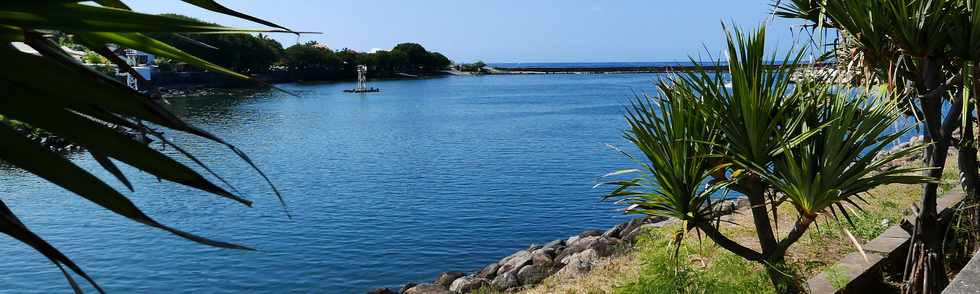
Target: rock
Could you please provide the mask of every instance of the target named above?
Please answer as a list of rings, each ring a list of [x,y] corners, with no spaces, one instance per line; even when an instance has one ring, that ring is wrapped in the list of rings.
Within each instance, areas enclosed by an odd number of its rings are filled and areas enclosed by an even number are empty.
[[[560,275],[568,277],[573,277],[581,275],[590,271],[597,263],[599,259],[597,252],[593,249],[587,249],[587,250],[577,253],[567,258],[564,263],[566,264],[559,272]]]
[[[630,220],[621,232],[621,236],[625,236],[629,234],[641,226],[645,222],[646,218],[635,218]]]
[[[512,272],[506,272],[499,275],[491,282],[491,286],[495,289],[500,290],[506,290],[514,288],[520,286],[519,281],[516,273]]]
[[[595,241],[589,249],[594,249],[600,257],[607,257],[612,255],[616,253],[625,248],[622,241],[618,239],[604,238],[600,238]]]
[[[747,197],[741,197],[735,200],[737,209],[747,208],[751,206],[751,205]]]
[[[554,249],[550,248],[544,248],[537,250],[532,253],[532,264],[537,266],[544,267],[550,267],[554,264],[554,260],[555,254]]]
[[[440,285],[430,284],[419,284],[405,291],[405,294],[452,294],[449,289],[445,287]]]
[[[733,213],[737,208],[737,203],[733,200],[723,200],[713,203],[712,210],[716,213],[721,215],[725,215]]]
[[[550,267],[539,266],[537,265],[529,265],[520,269],[517,274],[517,278],[521,285],[533,285],[538,283],[546,278],[551,275]]]
[[[578,235],[581,238],[583,238],[595,236],[600,236],[604,233],[603,231],[595,230],[587,230]]]
[[[398,293],[388,288],[379,288],[366,293],[371,294],[396,294]]]
[[[564,247],[566,243],[565,240],[554,240],[544,245],[542,248],[543,249],[551,248],[556,249],[559,247]]]
[[[435,284],[444,286],[448,287],[457,279],[466,275],[465,273],[461,272],[444,272],[439,275],[433,282]]]
[[[522,250],[508,257],[501,261],[502,263],[497,271],[497,275],[514,270],[518,269],[523,266],[531,262],[531,252],[527,250]]]
[[[595,242],[602,237],[598,236],[593,236],[589,237],[581,238],[569,244],[556,259],[564,264],[562,260],[570,256],[583,251],[592,247]]]
[[[413,287],[417,285],[418,285],[418,283],[410,282],[402,286],[398,293],[407,293],[408,290]]]
[[[635,243],[636,239],[642,232],[641,228],[643,225],[655,223],[662,223],[668,219],[666,217],[654,216],[643,218],[638,218],[631,220],[623,230],[622,230],[620,239],[630,243]]]
[[[628,223],[623,223],[618,225],[611,228],[602,234],[601,236],[607,238],[620,238],[621,236],[620,232],[621,233]]]
[[[489,284],[489,282],[487,279],[481,278],[474,276],[467,276],[456,279],[449,288],[450,291],[454,293],[467,293],[481,288]]]
[[[488,265],[481,270],[477,275],[477,277],[488,279],[492,279],[496,277],[498,269],[500,268],[499,263],[493,263],[489,265]]]
[[[566,246],[571,244],[581,238],[578,236],[570,236],[565,242]]]

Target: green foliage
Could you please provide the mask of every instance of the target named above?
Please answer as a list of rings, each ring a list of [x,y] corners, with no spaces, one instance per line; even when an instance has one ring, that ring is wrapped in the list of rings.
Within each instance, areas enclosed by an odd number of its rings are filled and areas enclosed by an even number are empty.
[[[104,57],[95,52],[89,51],[82,57],[82,62],[90,64],[104,64],[108,63],[108,60]]]
[[[172,34],[152,34],[152,36],[185,52],[238,72],[249,73],[263,73],[269,71],[271,66],[279,62],[283,57],[283,48],[280,43],[262,34],[254,35],[241,33],[237,34],[208,34],[180,35]],[[165,16],[194,21],[200,20],[176,14],[162,14]]]
[[[847,285],[849,281],[847,277],[846,272],[839,265],[835,265],[830,267],[825,270],[826,275],[829,281],[835,290],[839,290],[844,289]]]
[[[645,293],[671,293],[775,293],[764,272],[755,264],[714,245],[706,243],[684,242],[679,249],[670,241],[674,236],[665,230],[652,230],[649,235],[642,238],[637,248],[642,267],[639,277],[616,289],[614,293]],[[675,257],[675,249],[679,252]]]
[[[457,66],[459,71],[470,72],[480,72],[484,70],[482,69],[488,65],[482,61],[476,61],[478,62],[467,64],[462,64]]]
[[[831,215],[841,221],[852,221],[844,205],[859,206],[853,201],[872,188],[889,184],[915,184],[929,182],[929,177],[910,174],[924,170],[920,168],[900,168],[879,172],[882,167],[897,159],[922,150],[922,146],[879,157],[883,150],[905,133],[888,130],[902,115],[896,102],[884,102],[883,94],[874,95],[866,92],[835,90],[830,81],[819,79],[790,85],[790,79],[799,69],[803,50],[790,53],[780,61],[765,58],[765,27],[749,35],[737,30],[728,35],[728,71],[709,71],[696,62],[696,70],[674,76],[660,85],[658,99],[639,100],[629,108],[626,119],[631,129],[624,136],[643,153],[644,158],[635,160],[640,168],[615,172],[611,176],[639,173],[637,177],[605,183],[617,187],[605,197],[622,199],[629,207],[628,212],[671,217],[684,220],[688,229],[697,228],[721,245],[744,258],[757,261],[764,258],[772,275],[781,270],[773,263],[780,263],[786,250],[801,237],[819,215]],[[712,199],[729,192],[742,193],[762,201],[787,201],[798,212],[797,225],[781,240],[773,240],[761,253],[735,244],[717,232]],[[776,217],[775,206],[752,211],[757,222],[761,219],[767,226],[757,226],[760,242],[775,237],[768,225],[770,214]],[[774,282],[787,282],[785,278],[772,276]]]
[[[413,43],[400,44],[391,51],[382,50],[372,53],[359,52],[346,48],[335,52],[316,42],[310,42],[291,46],[285,49],[284,64],[301,79],[313,80],[340,79],[351,79],[356,78],[356,65],[366,65],[369,69],[369,75],[383,77],[398,73],[430,74],[446,68],[451,65],[451,61],[440,53],[427,51],[420,45]]]
[[[6,42],[23,42],[37,51],[39,55],[25,53],[8,46],[0,46],[0,56],[6,67],[0,71],[0,87],[5,96],[0,103],[0,114],[5,118],[0,126],[0,159],[38,176],[114,213],[140,223],[201,244],[232,249],[251,249],[241,245],[204,238],[160,223],[142,211],[125,195],[64,157],[27,138],[15,129],[14,121],[42,129],[84,147],[101,166],[131,190],[132,186],[116,165],[117,160],[155,177],[203,191],[249,206],[252,202],[239,195],[236,189],[191,154],[171,142],[160,130],[184,132],[228,147],[253,168],[255,164],[241,151],[214,135],[188,124],[164,108],[157,99],[132,89],[112,78],[79,63],[45,35],[73,36],[72,40],[116,64],[122,71],[134,71],[106,47],[109,43],[148,52],[246,80],[251,78],[182,51],[143,33],[210,33],[214,34],[252,32],[257,30],[231,28],[184,19],[132,12],[120,0],[96,0],[103,7],[70,1],[7,1],[0,5],[0,37]],[[73,275],[81,276],[100,293],[103,289],[74,262],[29,229],[4,203],[0,201],[0,231],[40,252],[60,269],[74,290],[82,292]],[[195,164],[191,167],[135,138],[152,137]],[[239,13],[208,0],[184,0],[199,7],[241,17]],[[201,168],[223,184],[216,184],[196,170]],[[263,173],[256,168],[260,175],[268,182]],[[155,125],[151,129],[145,122]]]

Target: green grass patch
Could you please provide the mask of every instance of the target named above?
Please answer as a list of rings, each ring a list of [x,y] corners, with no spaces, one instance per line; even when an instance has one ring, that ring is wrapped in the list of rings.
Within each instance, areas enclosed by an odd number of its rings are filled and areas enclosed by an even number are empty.
[[[828,280],[834,288],[836,290],[840,290],[846,287],[849,281],[845,272],[844,273],[844,269],[837,265],[834,265],[829,267],[824,271],[826,275]]]
[[[643,267],[637,279],[628,282],[615,290],[615,293],[758,293],[773,292],[771,285],[764,271],[753,263],[724,250],[708,240],[699,243],[695,235],[686,236],[694,239],[684,241],[675,255],[675,247],[670,244],[673,239],[673,228],[664,228],[650,231],[638,244],[638,253]]]

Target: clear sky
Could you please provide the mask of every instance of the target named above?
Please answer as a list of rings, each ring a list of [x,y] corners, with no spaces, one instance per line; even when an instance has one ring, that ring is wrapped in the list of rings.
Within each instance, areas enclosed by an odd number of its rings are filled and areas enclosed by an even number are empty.
[[[769,18],[771,0],[530,0],[416,0],[217,0],[223,4],[246,13],[272,21],[298,31],[318,31],[324,34],[296,36],[287,34],[273,35],[285,46],[312,40],[322,42],[334,49],[349,48],[361,51],[388,49],[401,42],[418,42],[431,51],[440,51],[456,62],[483,60],[489,62],[582,62],[685,61],[689,55],[705,52],[705,47],[714,54],[720,53],[724,43],[721,22],[735,23],[744,27],[754,27]],[[176,0],[127,0],[128,4],[138,11],[152,13],[173,12],[229,26],[244,27],[260,27],[254,24],[193,7]],[[777,18],[769,25],[770,37],[781,48],[789,47],[795,38],[792,27],[796,22]]]

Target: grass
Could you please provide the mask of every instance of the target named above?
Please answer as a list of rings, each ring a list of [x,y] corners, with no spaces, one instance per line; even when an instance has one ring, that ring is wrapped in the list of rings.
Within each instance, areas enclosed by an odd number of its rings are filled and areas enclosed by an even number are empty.
[[[666,227],[658,230],[651,230],[650,234],[639,242],[639,250],[642,268],[637,279],[615,288],[613,293],[759,293],[759,291],[772,292],[771,286],[764,272],[758,270],[749,262],[721,248],[706,240],[702,241],[697,240],[697,236],[689,235],[680,247],[675,258],[675,253],[670,243],[673,238],[670,233],[678,227]]]
[[[837,265],[832,265],[824,271],[827,275],[828,279],[835,290],[841,290],[847,286],[848,280],[843,269]]]
[[[648,230],[647,234],[633,250],[624,255],[607,259],[590,273],[580,277],[550,277],[537,286],[520,292],[525,294],[654,293],[771,293],[773,290],[761,266],[744,260],[722,249],[706,238],[698,238],[697,234],[689,234],[681,244],[677,260],[673,259],[669,244],[677,227],[667,226]],[[920,200],[921,185],[886,185],[874,189],[865,198],[868,203],[860,203],[863,211],[849,211],[853,224],[849,224],[842,218],[840,222],[829,216],[818,219],[818,226],[809,230],[803,238],[789,249],[787,259],[791,267],[804,277],[809,278],[826,271],[834,283],[835,272],[838,278],[835,287],[843,287],[843,273],[833,265],[841,258],[857,249],[844,230],[851,232],[859,243],[863,244],[881,234],[885,229],[898,223],[909,211],[910,206]],[[736,225],[723,224],[721,231],[744,245],[758,249],[751,223],[751,214],[743,213],[726,217]],[[956,153],[951,152],[939,192],[944,193],[954,188],[957,182]],[[796,217],[792,207],[784,206],[779,209],[778,229],[784,235]],[[909,159],[905,164],[917,164],[916,159]]]

